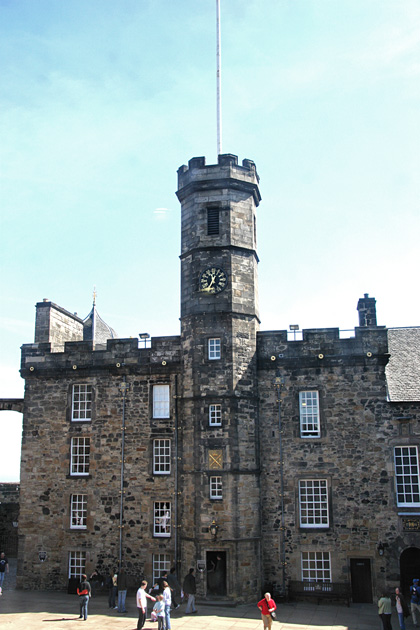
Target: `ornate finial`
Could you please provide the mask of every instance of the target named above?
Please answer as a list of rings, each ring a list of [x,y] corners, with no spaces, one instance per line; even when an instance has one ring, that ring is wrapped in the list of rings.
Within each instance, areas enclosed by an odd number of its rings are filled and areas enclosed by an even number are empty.
[[[97,294],[96,290],[96,286],[94,286],[93,295],[93,306],[97,305],[96,304],[96,298]]]

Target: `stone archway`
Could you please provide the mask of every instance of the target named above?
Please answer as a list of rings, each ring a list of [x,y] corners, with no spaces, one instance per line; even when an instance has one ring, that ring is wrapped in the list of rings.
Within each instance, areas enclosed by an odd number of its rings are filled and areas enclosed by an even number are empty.
[[[409,596],[409,588],[414,578],[420,579],[420,549],[416,547],[409,547],[402,552],[400,556],[400,583],[403,594],[407,597]]]

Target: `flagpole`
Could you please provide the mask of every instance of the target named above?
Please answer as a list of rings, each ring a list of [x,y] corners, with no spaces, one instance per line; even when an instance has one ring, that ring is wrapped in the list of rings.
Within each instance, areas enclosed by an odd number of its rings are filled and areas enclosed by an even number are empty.
[[[220,0],[216,0],[217,24],[217,155],[220,155],[222,152],[222,132],[221,109],[221,42],[220,19]]]

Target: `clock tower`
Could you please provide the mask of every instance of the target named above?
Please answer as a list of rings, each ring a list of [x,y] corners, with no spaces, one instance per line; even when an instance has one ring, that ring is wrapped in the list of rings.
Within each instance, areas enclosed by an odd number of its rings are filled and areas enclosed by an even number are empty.
[[[198,560],[205,569],[198,583],[201,596],[254,597],[260,587],[261,539],[256,347],[256,335],[259,328],[256,237],[256,209],[260,203],[259,180],[254,162],[245,159],[240,166],[235,155],[219,155],[217,165],[206,165],[204,157],[194,158],[178,170],[178,197],[181,203],[181,330],[182,376],[180,403],[181,459],[180,463],[179,538],[182,565],[196,567]]]

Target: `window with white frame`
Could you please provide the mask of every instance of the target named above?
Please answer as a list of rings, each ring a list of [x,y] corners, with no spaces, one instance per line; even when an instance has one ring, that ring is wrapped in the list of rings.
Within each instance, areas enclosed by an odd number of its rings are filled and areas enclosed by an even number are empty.
[[[153,474],[170,474],[171,470],[171,439],[155,439],[153,442]]]
[[[170,389],[169,385],[163,384],[165,385],[153,385],[153,418],[170,418]]]
[[[307,438],[320,437],[320,425],[319,402],[319,396],[318,391],[300,391],[299,396],[300,422],[300,435]]]
[[[413,507],[420,505],[419,467],[418,458],[418,450],[417,446],[396,446],[394,450],[395,480],[397,499],[397,506]]]
[[[152,561],[153,584],[156,584],[157,579],[161,577],[165,572],[169,573],[171,564],[170,557],[168,554],[153,554]]]
[[[154,536],[161,537],[170,537],[171,533],[171,502],[154,502]]]
[[[220,476],[211,476],[210,479],[210,499],[223,499],[222,477]]]
[[[315,551],[317,552],[301,552],[301,569],[302,581],[330,582],[332,581],[330,552]]]
[[[307,527],[312,528],[329,526],[328,495],[328,489],[327,480],[323,479],[306,479],[299,481],[299,496],[300,518],[300,527]]]
[[[212,426],[220,426],[222,423],[222,417],[221,404],[210,404],[209,407],[209,425]]]
[[[69,551],[69,578],[76,578],[80,579],[82,575],[86,573],[86,552],[82,551]]]
[[[70,473],[72,475],[89,475],[90,453],[90,438],[86,437],[75,437],[71,439],[71,450]]]
[[[77,384],[73,385],[72,396],[72,421],[82,421],[91,420],[92,416],[92,386],[85,384]]]
[[[71,529],[86,529],[87,507],[87,496],[82,494],[75,494],[71,496],[71,508],[70,525]]]
[[[219,360],[221,357],[221,342],[220,338],[209,338],[208,341],[208,356],[209,360]]]

